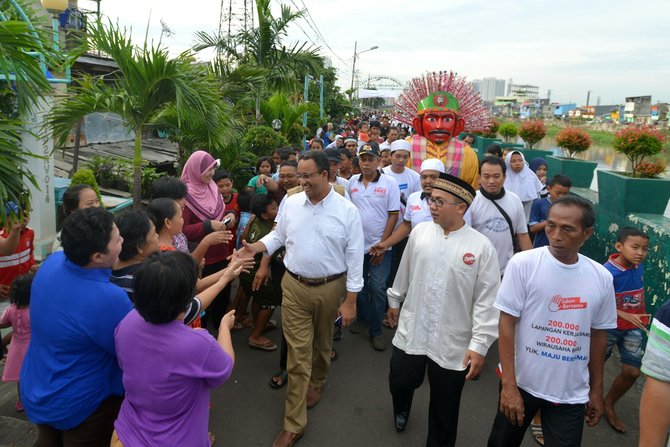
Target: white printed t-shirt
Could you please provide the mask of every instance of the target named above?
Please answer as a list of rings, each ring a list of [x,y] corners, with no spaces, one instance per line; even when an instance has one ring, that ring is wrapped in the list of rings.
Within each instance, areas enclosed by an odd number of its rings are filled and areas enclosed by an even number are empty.
[[[411,223],[412,229],[416,227],[419,223],[432,221],[432,216],[430,210],[430,206],[425,198],[421,199],[422,190],[411,194],[408,199],[404,215],[404,220]]]
[[[409,197],[413,192],[422,192],[420,176],[417,172],[406,167],[403,172],[399,174],[392,171],[391,166],[383,167],[383,173],[392,176],[398,184],[400,195],[400,217],[396,225],[396,229],[402,222],[402,218],[405,214],[406,204]]]
[[[497,252],[501,276],[505,273],[506,264],[514,254],[513,245],[508,223],[496,206],[478,190],[475,197],[463,219],[473,228],[488,237],[495,247]],[[512,221],[514,234],[523,234],[528,232],[525,214],[522,203],[518,196],[510,191],[506,191],[504,196],[496,201],[506,212]]]
[[[555,403],[578,404],[589,402],[589,377],[590,341],[591,329],[616,329],[617,314],[612,275],[601,265],[580,254],[577,263],[569,265],[561,263],[550,252],[547,246],[518,253],[510,260],[495,302],[495,307],[501,311],[518,318],[515,336],[515,368],[518,387],[534,396]]]
[[[378,171],[376,178],[367,184],[367,189],[361,180],[362,174],[352,176],[349,182],[348,192],[352,202],[359,209],[364,233],[364,252],[368,253],[371,247],[381,241],[390,213],[398,213],[400,206],[400,195],[398,186],[395,179]]]

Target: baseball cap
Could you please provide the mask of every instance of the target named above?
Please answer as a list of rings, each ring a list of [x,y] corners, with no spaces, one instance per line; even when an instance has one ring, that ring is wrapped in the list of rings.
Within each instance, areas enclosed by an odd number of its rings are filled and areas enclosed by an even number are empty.
[[[368,142],[359,147],[357,154],[359,157],[364,154],[372,155],[373,156],[377,157],[381,157],[378,143],[374,142]]]
[[[341,162],[341,153],[339,149],[335,148],[328,148],[323,152],[325,152],[327,156],[329,161]]]

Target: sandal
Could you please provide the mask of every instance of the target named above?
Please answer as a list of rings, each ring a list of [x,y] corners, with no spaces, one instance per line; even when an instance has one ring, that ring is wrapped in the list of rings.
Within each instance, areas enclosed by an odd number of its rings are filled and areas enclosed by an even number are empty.
[[[262,350],[267,351],[273,351],[277,349],[277,345],[270,340],[264,343],[257,343],[250,340],[248,340],[248,345],[253,348]]]
[[[285,386],[287,382],[288,378],[288,374],[286,370],[282,370],[272,376],[269,382],[269,386],[274,389],[279,389]],[[279,380],[274,380],[277,379]]]
[[[531,424],[531,434],[534,439],[539,445],[544,446],[544,438],[542,430],[542,426],[538,424]]]
[[[336,361],[339,357],[339,356],[336,350],[334,349],[332,349],[330,356],[330,361],[332,362]]]

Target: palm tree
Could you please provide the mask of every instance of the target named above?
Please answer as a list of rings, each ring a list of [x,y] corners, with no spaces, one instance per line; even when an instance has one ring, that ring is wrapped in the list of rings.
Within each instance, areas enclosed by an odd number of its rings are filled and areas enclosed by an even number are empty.
[[[187,51],[174,58],[170,58],[166,49],[159,44],[148,46],[146,39],[142,48],[133,44],[124,29],[120,29],[118,25],[97,23],[89,33],[90,44],[107,54],[115,61],[119,68],[112,79],[85,75],[69,91],[67,97],[53,108],[47,119],[47,125],[53,130],[55,140],[62,145],[74,125],[86,115],[95,112],[112,112],[121,116],[126,126],[135,132],[133,167],[134,178],[133,185],[134,206],[139,207],[141,197],[142,133],[145,126],[151,123],[168,107],[173,109],[176,125],[202,129],[202,140],[213,146],[220,145],[219,141],[226,133],[223,127],[225,120],[217,78],[207,73],[204,67],[196,64],[192,54]]]
[[[50,93],[51,88],[39,59],[27,51],[40,49],[47,60],[52,62],[55,55],[48,50],[47,38],[40,32],[35,30],[30,23],[16,20],[5,20],[5,15],[0,15],[0,96],[1,100],[0,111],[0,226],[6,226],[5,206],[7,201],[21,202],[25,197],[25,185],[27,181],[38,187],[34,175],[25,169],[27,158],[35,155],[24,152],[22,145],[22,133],[25,132],[23,119],[31,109],[39,103],[42,97]]]
[[[262,70],[265,82],[253,91],[255,104],[256,120],[261,121],[261,102],[268,92],[276,92],[293,93],[299,86],[297,80],[303,78],[305,74],[319,75],[322,65],[322,58],[318,54],[318,48],[300,41],[289,47],[282,44],[281,39],[286,36],[289,25],[304,15],[304,11],[294,11],[285,5],[281,5],[281,14],[277,17],[273,16],[270,7],[270,0],[256,0],[259,26],[241,31],[229,39],[224,36],[216,36],[201,32],[195,34],[199,42],[195,47],[196,52],[208,48],[215,48],[219,59],[232,66],[250,66]]]
[[[266,101],[261,104],[260,109],[262,119],[266,125],[272,127],[272,123],[276,118],[282,121],[282,127],[279,132],[285,137],[289,138],[289,132],[294,124],[298,123],[305,112],[317,114],[320,108],[314,103],[306,103],[292,104],[287,96],[281,93],[275,93]]]

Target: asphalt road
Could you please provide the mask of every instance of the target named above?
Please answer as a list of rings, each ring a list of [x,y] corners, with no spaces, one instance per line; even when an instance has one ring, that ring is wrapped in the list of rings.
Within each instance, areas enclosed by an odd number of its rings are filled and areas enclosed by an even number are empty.
[[[391,400],[388,390],[388,371],[391,351],[379,352],[373,350],[366,336],[350,334],[346,329],[344,340],[335,342],[340,357],[333,365],[319,404],[308,413],[309,420],[305,435],[296,445],[303,447],[363,447],[424,446],[427,433],[428,381],[416,392],[408,427],[404,433],[396,434],[393,425]],[[233,375],[227,384],[212,393],[212,408],[210,418],[210,430],[216,434],[217,446],[236,447],[271,446],[274,438],[282,427],[285,389],[275,390],[268,386],[269,377],[278,370],[279,351],[267,352],[252,349],[247,346],[248,329],[233,333],[237,360]],[[495,344],[489,353],[484,371],[479,381],[466,383],[463,394],[457,446],[485,446],[496,410],[498,381],[493,371],[497,362],[497,352]],[[583,446],[629,447],[637,445],[639,401],[641,382],[622,399],[618,407],[620,414],[628,421],[629,433],[622,435],[614,432],[604,420],[595,428],[585,428]],[[26,420],[24,413],[15,413],[13,397],[7,397],[0,405],[0,416],[4,416],[0,422],[0,447],[8,445],[19,447],[32,445],[35,435],[34,427],[22,421]],[[607,362],[605,383],[610,384],[618,367],[618,359],[612,358]],[[523,447],[537,446],[528,433],[524,442]],[[266,334],[279,344],[279,330]],[[393,332],[385,328],[385,334],[390,340]]]

